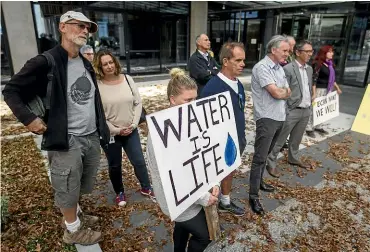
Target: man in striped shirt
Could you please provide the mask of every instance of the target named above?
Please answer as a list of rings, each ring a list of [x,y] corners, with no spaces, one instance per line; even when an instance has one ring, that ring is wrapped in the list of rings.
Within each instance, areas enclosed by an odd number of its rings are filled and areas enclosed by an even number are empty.
[[[263,214],[264,210],[259,200],[259,189],[269,192],[274,191],[274,187],[263,182],[263,176],[267,157],[273,148],[282,128],[284,122],[286,118],[286,100],[290,95],[290,91],[283,68],[280,66],[280,62],[285,61],[289,55],[289,43],[287,38],[280,35],[276,35],[267,43],[267,55],[253,67],[251,85],[254,110],[254,117],[256,124],[255,152],[253,157],[250,175],[250,183],[249,200],[252,210],[258,214]]]

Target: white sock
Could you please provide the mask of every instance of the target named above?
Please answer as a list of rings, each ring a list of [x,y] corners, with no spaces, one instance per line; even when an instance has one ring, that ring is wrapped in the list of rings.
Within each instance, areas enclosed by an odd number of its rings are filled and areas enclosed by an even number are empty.
[[[81,209],[79,204],[77,204],[76,215],[79,215],[77,214],[82,213],[82,209]]]
[[[76,232],[80,226],[81,224],[80,220],[77,215],[77,220],[75,222],[71,223],[67,223],[67,221],[65,221],[66,226],[68,231],[72,233]]]
[[[221,195],[220,200],[223,205],[229,205],[230,203],[230,196],[228,195],[223,195],[221,192]]]

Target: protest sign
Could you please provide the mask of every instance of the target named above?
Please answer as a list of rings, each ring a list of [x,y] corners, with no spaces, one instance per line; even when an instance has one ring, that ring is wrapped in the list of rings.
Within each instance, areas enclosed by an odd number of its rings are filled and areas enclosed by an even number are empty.
[[[313,125],[315,126],[338,116],[339,116],[339,97],[336,91],[332,92],[331,92],[325,96],[319,97],[314,100],[313,105]]]
[[[237,131],[231,97],[229,91],[157,112],[146,116],[150,138],[147,148],[147,156],[150,169],[158,173],[161,181],[160,191],[154,193],[164,195],[171,220],[176,219],[179,215],[241,164]]]
[[[362,101],[358,110],[354,121],[351,130],[354,131],[358,132],[363,134],[370,135],[370,110],[369,112],[370,106],[370,83],[369,83],[364,94]]]

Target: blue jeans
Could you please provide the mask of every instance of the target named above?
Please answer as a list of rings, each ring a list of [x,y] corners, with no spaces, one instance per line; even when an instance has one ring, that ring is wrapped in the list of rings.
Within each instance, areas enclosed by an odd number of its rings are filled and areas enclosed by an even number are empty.
[[[139,134],[136,128],[130,135],[126,136],[115,136],[115,143],[111,143],[108,145],[108,149],[104,149],[106,156],[108,160],[109,170],[109,176],[116,194],[119,194],[120,192],[124,192],[122,177],[122,147],[134,168],[135,174],[141,185],[142,189],[151,189],[148,173],[145,160],[143,154]]]

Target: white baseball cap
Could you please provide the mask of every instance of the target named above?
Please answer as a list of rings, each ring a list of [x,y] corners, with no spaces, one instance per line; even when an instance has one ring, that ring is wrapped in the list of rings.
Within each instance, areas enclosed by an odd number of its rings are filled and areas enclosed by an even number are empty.
[[[97,24],[86,17],[83,13],[79,12],[71,11],[69,11],[67,12],[61,16],[60,21],[60,23],[65,23],[71,20],[77,20],[83,22],[89,23],[91,24],[90,33],[95,33],[98,29],[98,28]]]

